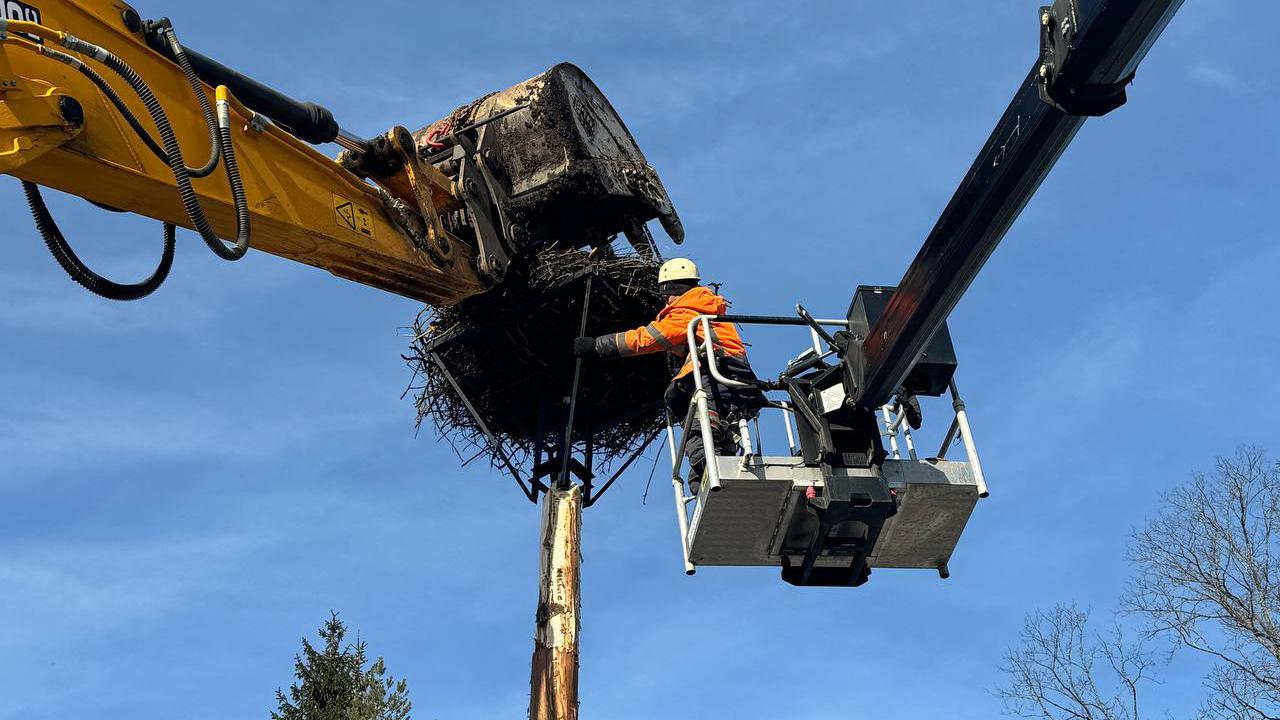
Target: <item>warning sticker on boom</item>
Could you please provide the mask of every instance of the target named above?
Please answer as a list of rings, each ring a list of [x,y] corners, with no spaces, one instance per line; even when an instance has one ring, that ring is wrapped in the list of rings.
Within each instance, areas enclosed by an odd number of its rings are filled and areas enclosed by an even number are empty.
[[[372,214],[368,210],[341,196],[333,194],[333,204],[337,225],[353,231],[370,238],[374,237]]]

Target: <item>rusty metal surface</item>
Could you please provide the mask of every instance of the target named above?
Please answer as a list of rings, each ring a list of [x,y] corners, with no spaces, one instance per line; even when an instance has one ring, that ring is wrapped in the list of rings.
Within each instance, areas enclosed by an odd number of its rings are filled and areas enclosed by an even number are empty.
[[[597,243],[636,224],[657,218],[676,243],[683,240],[682,226],[666,190],[614,108],[588,76],[572,64],[562,63],[542,74],[500,92],[489,94],[415,133],[419,148],[448,175],[452,169],[444,151],[450,147],[449,135],[483,124],[490,137],[485,160],[506,183],[515,240],[536,246],[547,243],[578,246]]]

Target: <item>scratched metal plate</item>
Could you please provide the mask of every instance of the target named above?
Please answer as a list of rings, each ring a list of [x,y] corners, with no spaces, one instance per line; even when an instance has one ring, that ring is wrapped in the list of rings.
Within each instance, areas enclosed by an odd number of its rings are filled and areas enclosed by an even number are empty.
[[[789,523],[794,512],[802,510],[801,498],[805,488],[822,485],[820,468],[799,466],[795,457],[768,457],[755,460],[744,470],[739,457],[718,457],[723,489],[715,493],[703,492],[691,526],[691,560],[698,565],[735,565],[780,566],[776,537],[780,524]],[[873,567],[935,569],[949,561],[977,501],[977,489],[969,465],[963,462],[885,461],[882,471],[899,496],[899,513],[887,522],[870,560]]]

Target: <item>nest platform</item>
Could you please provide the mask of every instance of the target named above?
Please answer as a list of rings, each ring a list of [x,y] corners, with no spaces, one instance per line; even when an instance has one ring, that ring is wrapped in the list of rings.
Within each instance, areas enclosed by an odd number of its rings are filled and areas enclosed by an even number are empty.
[[[415,321],[415,339],[407,360],[414,369],[418,425],[429,424],[469,461],[482,457],[519,475],[539,476],[546,465],[560,463],[569,416],[575,369],[572,341],[581,334],[593,336],[630,329],[650,322],[663,304],[655,286],[658,258],[636,253],[616,254],[610,247],[593,253],[583,250],[546,250],[495,290],[451,307],[428,309]],[[665,427],[661,396],[673,373],[667,357],[661,354],[623,359],[587,358],[583,363],[574,415],[572,443],[585,462],[575,464],[580,474],[628,462]],[[587,305],[585,333],[580,332],[585,301]]]

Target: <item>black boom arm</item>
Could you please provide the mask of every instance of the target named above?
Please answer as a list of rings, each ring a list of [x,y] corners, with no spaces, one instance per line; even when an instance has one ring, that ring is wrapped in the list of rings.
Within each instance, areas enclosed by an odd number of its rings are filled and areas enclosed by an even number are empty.
[[[862,353],[850,358],[856,388],[852,396],[859,406],[872,409],[887,402],[911,369],[926,344],[943,323],[1087,117],[1104,114],[1125,102],[1124,88],[1131,80],[1138,64],[1180,6],[1183,0],[1060,0],[1040,10],[1041,54],[900,282],[896,293],[862,342]]]

